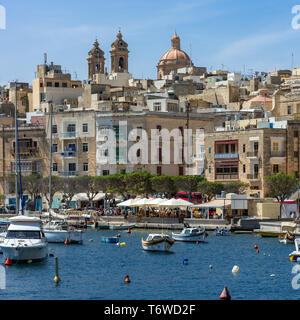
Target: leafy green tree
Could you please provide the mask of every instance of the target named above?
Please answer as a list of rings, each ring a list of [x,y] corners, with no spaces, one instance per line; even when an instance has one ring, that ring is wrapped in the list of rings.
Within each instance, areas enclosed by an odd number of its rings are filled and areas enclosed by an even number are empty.
[[[225,193],[233,193],[240,194],[245,193],[245,192],[249,186],[249,184],[238,181],[234,181],[232,182],[224,183],[224,189]]]
[[[224,185],[223,184],[218,182],[203,181],[198,184],[198,191],[206,195],[208,201],[211,201],[216,195],[217,194],[221,193],[224,189]]]
[[[152,192],[151,180],[151,175],[152,174],[147,171],[135,171],[125,176],[125,182],[127,187],[127,191],[129,194],[140,195],[144,194],[145,195]]]
[[[178,190],[183,191],[189,193],[189,201],[192,201],[191,193],[193,192],[197,192],[198,188],[198,184],[203,181],[204,181],[204,178],[203,177],[199,175],[194,175],[196,176],[178,176],[174,177],[175,184]]]
[[[297,186],[299,184],[295,175],[290,175],[282,174],[278,173],[278,174],[272,176],[268,176],[267,175],[266,180],[268,191],[268,195],[277,199],[280,204],[280,218],[282,215],[282,207],[285,199],[287,199],[292,193]]]
[[[170,198],[172,194],[176,193],[178,190],[177,185],[176,185],[173,177],[172,176],[162,175],[156,175],[150,178],[153,191],[157,193],[164,193],[168,195],[168,198]]]
[[[121,194],[125,200],[126,199],[130,196],[129,195],[127,186],[126,181],[127,174],[116,174],[112,175],[105,176],[107,183],[107,192],[110,193],[117,194]]]

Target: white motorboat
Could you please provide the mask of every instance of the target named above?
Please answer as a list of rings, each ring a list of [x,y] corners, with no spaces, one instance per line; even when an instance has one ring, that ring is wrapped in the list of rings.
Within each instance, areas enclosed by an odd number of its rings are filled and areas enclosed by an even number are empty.
[[[43,231],[47,239],[48,243],[63,243],[67,240],[71,243],[82,243],[83,241],[83,232],[82,230],[78,230],[74,228],[69,226],[68,223],[64,222],[56,221],[55,220],[47,223],[43,225]]]
[[[134,228],[135,226],[135,224],[130,224],[122,223],[120,224],[109,224],[109,229],[112,230],[126,230],[130,229],[130,230]]]
[[[192,228],[185,228],[180,232],[182,233],[176,233],[172,232],[172,238],[176,241],[192,242],[203,241],[206,239],[207,235],[206,231],[204,227],[198,228],[194,228],[190,227]]]
[[[293,252],[289,254],[290,261],[294,262],[298,262],[299,261],[300,263],[300,253],[299,248],[300,242],[300,238],[296,238],[294,242],[295,244],[295,251],[293,251]]]
[[[142,246],[144,250],[149,251],[165,251],[163,252],[169,251],[169,250],[174,243],[175,242],[169,235],[165,234],[149,234],[145,241],[142,237]]]
[[[31,262],[42,261],[47,257],[48,253],[48,243],[46,238],[42,230],[41,225],[41,220],[35,217],[21,216],[16,216],[9,219],[10,223],[4,240],[0,245],[4,255],[14,262]]]

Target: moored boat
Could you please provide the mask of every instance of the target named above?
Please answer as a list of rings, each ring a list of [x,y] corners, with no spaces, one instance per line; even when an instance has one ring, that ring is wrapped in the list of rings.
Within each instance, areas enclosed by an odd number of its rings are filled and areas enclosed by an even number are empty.
[[[124,230],[133,229],[135,226],[135,224],[128,224],[122,223],[120,224],[109,224],[109,229],[112,230]]]
[[[220,229],[217,227],[214,231],[217,236],[222,236],[227,234],[228,233],[228,229],[224,228]]]
[[[204,226],[200,228],[185,228],[180,232],[182,233],[176,233],[172,232],[172,238],[176,241],[192,242],[201,241],[205,241],[206,237],[207,237],[207,233]]]
[[[295,244],[295,251],[293,251],[293,252],[289,254],[290,261],[294,262],[298,262],[299,261],[300,263],[300,252],[299,250],[300,238],[296,238],[294,242]]]
[[[283,244],[285,244],[294,243],[295,239],[295,235],[289,232],[288,232],[283,236],[279,236],[278,239],[279,237],[279,242]]]
[[[118,243],[119,241],[119,237],[115,236],[113,237],[102,237],[101,240],[102,242],[109,243]]]
[[[48,253],[48,244],[47,239],[44,234],[41,227],[41,220],[35,217],[21,216],[17,216],[9,219],[10,223],[7,232],[3,241],[1,244],[1,248],[3,252],[3,254],[10,258],[14,262],[26,262],[30,261],[34,262],[43,260],[47,257]]]
[[[175,242],[169,235],[165,234],[149,234],[145,241],[142,237],[142,241],[141,239],[143,249],[147,251],[165,251],[163,252],[169,251],[169,250],[174,243]]]

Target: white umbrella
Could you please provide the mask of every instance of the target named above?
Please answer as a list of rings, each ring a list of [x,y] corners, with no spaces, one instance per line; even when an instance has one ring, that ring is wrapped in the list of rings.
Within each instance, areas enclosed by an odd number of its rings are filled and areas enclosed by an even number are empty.
[[[182,207],[186,207],[193,206],[194,204],[190,202],[180,199],[171,199],[166,201],[165,201],[159,204],[158,206],[161,207],[175,207],[173,208]]]
[[[117,205],[118,207],[122,207],[122,206],[126,207],[126,206],[130,207],[131,206],[136,202],[137,202],[137,199],[129,199],[125,201],[118,204]]]
[[[160,203],[167,201],[165,200],[167,199],[157,198],[153,198],[155,199],[150,199],[149,204],[150,207],[158,207]]]
[[[146,198],[144,198],[142,199],[137,200],[135,203],[134,202],[132,206],[139,207],[147,207],[151,205],[149,205],[150,199]]]

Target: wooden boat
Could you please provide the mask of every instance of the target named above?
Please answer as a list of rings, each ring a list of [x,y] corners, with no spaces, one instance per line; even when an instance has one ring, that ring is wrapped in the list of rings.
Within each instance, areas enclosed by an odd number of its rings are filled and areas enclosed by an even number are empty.
[[[181,233],[172,233],[172,238],[176,241],[193,242],[200,241],[204,241],[207,236],[207,234],[204,226],[200,228],[184,228]]]
[[[279,236],[278,239],[279,237],[279,242],[284,244],[293,243],[294,243],[295,239],[295,235],[291,233],[288,230],[287,233],[283,236]]]
[[[169,250],[174,243],[175,242],[169,235],[165,234],[149,234],[145,241],[142,237],[142,246],[144,250],[149,251],[165,251],[163,252],[169,251]]]
[[[300,263],[300,252],[299,250],[300,238],[296,238],[294,242],[295,244],[295,251],[293,251],[293,252],[289,254],[290,261],[294,262],[298,262],[299,261]]]
[[[102,242],[109,243],[118,243],[119,241],[119,237],[115,236],[113,237],[102,237],[101,240]]]

